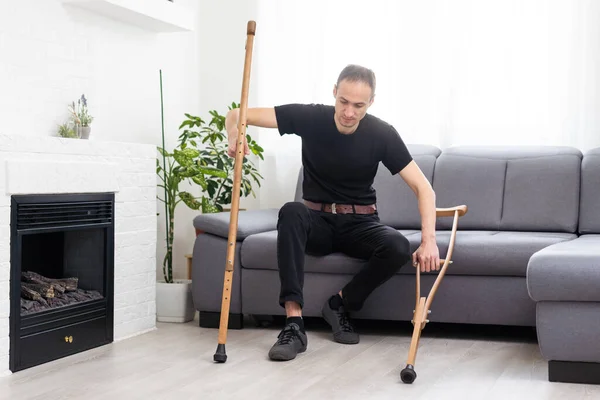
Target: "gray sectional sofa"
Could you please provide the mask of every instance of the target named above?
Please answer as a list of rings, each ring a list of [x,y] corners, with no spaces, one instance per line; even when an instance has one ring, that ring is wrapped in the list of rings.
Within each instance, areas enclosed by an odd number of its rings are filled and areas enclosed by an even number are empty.
[[[542,355],[549,361],[549,380],[600,383],[600,348],[594,338],[600,336],[600,167],[600,149],[584,154],[578,149],[567,147],[452,147],[442,151],[434,146],[412,145],[408,148],[436,191],[438,207],[468,206],[468,213],[460,218],[453,258],[432,305],[431,322],[525,326],[536,327]],[[242,328],[242,315],[283,315],[284,311],[278,304],[279,285],[276,252],[278,209],[240,211],[230,309],[230,328]],[[193,299],[200,316],[200,326],[218,328],[229,221],[229,213],[198,215],[193,222],[198,232],[193,251]],[[374,183],[381,221],[401,231],[408,238],[414,251],[420,244],[420,217],[415,196],[399,176],[393,176],[381,165]],[[320,308],[327,297],[336,292],[363,266],[363,262],[340,254],[334,254],[324,257],[306,256],[304,316],[320,316]],[[395,276],[375,291],[355,318],[411,321],[415,300],[415,269],[406,263]],[[450,237],[452,217],[437,219],[437,238],[441,258],[446,254]],[[436,277],[436,272],[421,275],[422,293],[427,294]],[[289,201],[302,201],[302,171],[299,172],[295,197]]]
[[[582,160],[580,195],[580,202],[577,238],[547,247],[532,255],[528,263],[527,283],[530,296],[537,306],[536,319],[536,326],[541,353],[545,359],[549,361],[549,380],[600,384],[600,345],[597,341],[600,337],[600,148],[587,152]]]

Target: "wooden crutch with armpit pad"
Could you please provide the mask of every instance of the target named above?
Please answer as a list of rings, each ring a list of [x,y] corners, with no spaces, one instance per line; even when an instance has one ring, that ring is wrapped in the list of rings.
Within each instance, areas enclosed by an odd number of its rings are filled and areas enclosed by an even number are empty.
[[[421,297],[420,290],[420,266],[416,264],[416,302],[412,322],[414,326],[406,367],[401,371],[400,376],[403,383],[413,383],[417,376],[414,367],[415,360],[421,334],[421,332],[429,321],[427,317],[431,312],[430,307],[436,292],[444,276],[449,264],[452,263],[451,259],[454,247],[459,217],[464,216],[467,212],[467,205],[460,205],[460,206],[449,208],[436,208],[436,218],[441,217],[454,217],[448,251],[445,259],[440,260],[440,264],[443,264],[437,277],[427,297]]]

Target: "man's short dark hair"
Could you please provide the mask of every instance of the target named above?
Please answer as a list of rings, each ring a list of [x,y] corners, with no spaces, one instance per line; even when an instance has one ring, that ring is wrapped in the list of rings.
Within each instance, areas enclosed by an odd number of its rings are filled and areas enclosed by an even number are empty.
[[[367,84],[371,87],[373,96],[375,93],[376,81],[374,72],[367,68],[359,65],[351,64],[343,69],[340,74],[337,81],[337,87],[344,80],[355,82],[359,81],[363,82]]]

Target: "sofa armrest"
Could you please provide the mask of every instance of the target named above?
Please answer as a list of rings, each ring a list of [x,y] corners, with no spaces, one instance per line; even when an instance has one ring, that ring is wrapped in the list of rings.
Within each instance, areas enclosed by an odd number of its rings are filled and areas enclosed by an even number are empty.
[[[261,210],[256,210],[240,211],[238,215],[238,220],[237,241],[241,241],[250,235],[273,230],[277,228],[278,215],[279,209],[263,209]],[[218,236],[226,239],[229,235],[230,211],[217,213],[201,214],[195,217],[193,223],[194,227],[203,232]]]
[[[551,245],[533,254],[528,262],[527,275],[527,286],[531,299],[537,302],[544,301],[573,301],[596,302],[600,301],[600,257],[600,235],[584,235],[575,239]]]

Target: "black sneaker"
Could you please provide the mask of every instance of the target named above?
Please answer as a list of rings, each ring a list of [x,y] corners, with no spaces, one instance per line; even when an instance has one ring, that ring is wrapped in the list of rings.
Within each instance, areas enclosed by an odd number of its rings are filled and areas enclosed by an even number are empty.
[[[348,315],[343,306],[340,306],[338,310],[332,309],[328,299],[323,306],[322,310],[322,314],[326,322],[327,322],[331,325],[333,332],[333,337],[334,341],[345,344],[355,344],[359,343],[359,336],[352,325]]]
[[[307,335],[300,330],[299,326],[295,323],[288,323],[279,334],[277,342],[272,347],[269,352],[269,357],[271,360],[282,361],[290,360],[295,358],[297,354],[306,351],[307,347]]]

